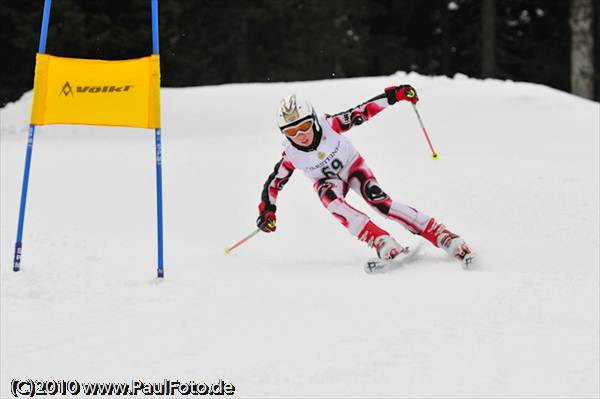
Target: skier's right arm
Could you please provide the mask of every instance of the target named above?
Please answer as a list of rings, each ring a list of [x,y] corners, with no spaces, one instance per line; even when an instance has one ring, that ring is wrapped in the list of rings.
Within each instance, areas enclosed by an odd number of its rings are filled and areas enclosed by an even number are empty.
[[[264,185],[259,206],[259,216],[256,222],[257,226],[264,232],[271,232],[276,230],[276,218],[275,214],[276,210],[276,201],[279,191],[281,191],[291,176],[295,168],[293,164],[287,159],[284,153],[282,158],[275,166],[273,171],[267,179]]]

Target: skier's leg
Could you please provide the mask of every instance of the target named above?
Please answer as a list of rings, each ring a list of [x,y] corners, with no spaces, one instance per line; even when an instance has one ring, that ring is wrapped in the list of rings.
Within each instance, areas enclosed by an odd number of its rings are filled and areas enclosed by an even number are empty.
[[[468,264],[472,258],[472,252],[463,239],[446,228],[443,224],[437,223],[435,219],[421,212],[414,208],[399,202],[393,201],[381,188],[376,178],[362,157],[359,157],[350,168],[348,181],[353,191],[362,196],[365,201],[386,218],[397,221],[414,234],[420,235],[435,246],[443,249],[450,255]]]
[[[348,185],[344,182],[338,179],[323,179],[314,183],[314,187],[317,192],[322,203],[329,212],[353,235],[357,237],[369,221],[369,217],[365,214],[354,208],[345,201],[345,196],[348,190]]]
[[[429,216],[408,205],[395,201],[387,194],[383,190],[380,186],[375,176],[362,157],[359,157],[350,168],[349,176],[348,180],[351,188],[358,194],[371,206],[384,217],[397,221],[414,234],[421,234],[424,230],[430,218]]]
[[[371,221],[367,215],[357,210],[345,201],[345,196],[348,190],[348,184],[339,179],[323,179],[315,182],[314,187],[318,194],[321,201],[325,207],[350,233],[366,243],[370,246],[376,248],[379,257],[383,259],[391,259],[404,250],[387,232],[376,225]]]

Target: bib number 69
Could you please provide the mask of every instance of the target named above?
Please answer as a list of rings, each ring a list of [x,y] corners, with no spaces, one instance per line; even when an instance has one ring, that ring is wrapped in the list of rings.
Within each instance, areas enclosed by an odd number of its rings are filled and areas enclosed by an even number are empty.
[[[334,159],[329,166],[324,166],[321,170],[323,174],[326,178],[332,178],[339,177],[338,174],[341,170],[343,166],[342,162],[338,159]]]

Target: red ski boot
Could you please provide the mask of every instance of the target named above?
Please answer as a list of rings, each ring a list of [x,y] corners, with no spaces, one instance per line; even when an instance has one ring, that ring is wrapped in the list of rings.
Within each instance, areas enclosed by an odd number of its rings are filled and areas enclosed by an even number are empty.
[[[384,230],[380,228],[370,221],[369,220],[358,236],[359,240],[366,242],[370,247],[374,247],[380,260],[390,260],[394,258],[405,250],[401,245]]]
[[[465,269],[469,268],[474,258],[473,252],[466,243],[464,239],[448,230],[443,224],[436,223],[435,219],[431,217],[421,235],[433,244],[433,245],[442,249],[451,256],[460,261]]]

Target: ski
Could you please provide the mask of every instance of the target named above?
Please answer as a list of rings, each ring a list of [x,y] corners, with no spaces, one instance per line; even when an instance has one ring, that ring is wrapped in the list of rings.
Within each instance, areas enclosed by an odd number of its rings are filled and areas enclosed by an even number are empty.
[[[455,259],[461,262],[462,268],[465,270],[472,270],[474,265],[474,261],[476,257],[471,248],[469,247],[463,242],[458,248],[454,256]]]
[[[465,270],[473,270],[474,266],[475,255],[471,252],[465,256],[461,259],[460,257],[456,258],[460,261],[461,261],[462,267]]]

